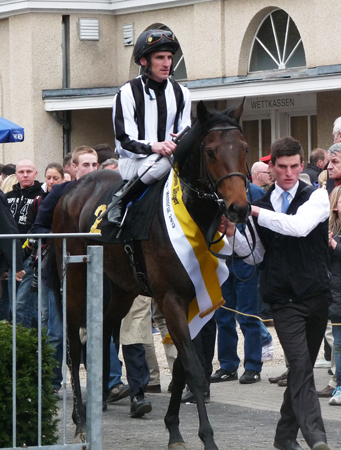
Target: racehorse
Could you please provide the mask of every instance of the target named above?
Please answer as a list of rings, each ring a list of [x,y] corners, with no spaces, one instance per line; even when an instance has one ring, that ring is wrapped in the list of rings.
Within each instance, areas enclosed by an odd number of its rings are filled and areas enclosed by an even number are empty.
[[[229,220],[236,223],[245,223],[251,210],[246,195],[247,171],[246,156],[248,146],[244,139],[239,122],[243,109],[243,101],[239,107],[220,112],[207,110],[203,102],[199,102],[197,109],[197,121],[179,143],[174,153],[174,158],[183,191],[183,199],[185,206],[204,236],[206,236],[214,219],[223,211]],[[152,221],[148,239],[135,243],[144,267],[149,289],[164,315],[170,335],[178,351],[173,371],[173,387],[168,409],[164,420],[169,432],[169,449],[186,449],[185,444],[179,429],[179,411],[182,392],[186,382],[196,398],[199,420],[199,436],[204,443],[205,450],[217,450],[212,429],[207,416],[204,398],[204,370],[195,351],[190,335],[187,318],[189,305],[196,294],[193,284],[173,248],[167,233],[161,197]],[[84,176],[69,189],[59,202],[55,211],[53,223],[53,232],[58,233],[88,232],[89,218],[102,194],[120,177],[116,171],[102,170]],[[71,264],[68,269],[67,286],[67,325],[70,357],[72,362],[71,373],[74,383],[74,408],[73,418],[76,424],[76,434],[85,431],[85,409],[82,402],[79,378],[79,369],[81,346],[79,335],[80,326],[84,328],[86,283],[86,264]],[[145,293],[135,281],[122,244],[99,243],[103,245],[104,259],[104,273],[111,280],[112,296],[104,315],[103,338],[106,348],[113,330],[119,327],[120,320],[126,315],[135,297]],[[67,251],[72,255],[86,253],[86,246],[98,241],[76,239],[68,240]],[[57,243],[57,262],[61,264],[61,250]],[[75,409],[78,404],[77,415]]]

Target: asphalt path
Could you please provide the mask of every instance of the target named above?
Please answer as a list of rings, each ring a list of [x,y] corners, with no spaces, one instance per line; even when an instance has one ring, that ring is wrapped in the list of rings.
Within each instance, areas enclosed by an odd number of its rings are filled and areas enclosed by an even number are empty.
[[[266,380],[270,376],[277,376],[285,371],[285,367],[275,367],[263,368],[262,381],[251,385],[242,385],[237,381],[225,382],[211,385],[211,401],[207,406],[208,416],[214,431],[215,440],[219,450],[252,450],[257,449],[272,450],[274,434],[284,390],[276,385],[272,385]],[[145,450],[160,449],[167,450],[168,440],[168,434],[163,421],[169,401],[169,395],[166,391],[170,378],[163,376],[161,382],[164,389],[161,394],[148,394],[153,406],[152,412],[139,419],[132,419],[129,414],[130,406],[129,397],[109,406],[108,410],[103,413],[103,450]],[[187,446],[188,450],[196,450],[205,448],[198,436],[198,418],[195,404],[185,404],[181,406],[180,417],[180,429]],[[328,399],[321,399],[320,401],[329,444],[331,450],[341,450],[341,407],[328,405]],[[326,369],[315,369],[316,387],[320,389],[326,386],[330,378]],[[68,385],[67,393],[69,407],[67,432],[68,440],[72,442],[74,427],[71,422],[71,393]],[[297,440],[303,449],[309,448],[300,434]]]

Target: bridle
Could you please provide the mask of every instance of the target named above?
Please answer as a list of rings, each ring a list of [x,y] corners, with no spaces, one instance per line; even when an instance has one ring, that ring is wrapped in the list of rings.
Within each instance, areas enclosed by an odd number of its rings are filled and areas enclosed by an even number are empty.
[[[204,167],[205,174],[208,181],[210,189],[212,190],[215,197],[215,200],[218,204],[219,210],[210,226],[206,236],[206,243],[211,253],[218,258],[227,260],[231,258],[231,255],[222,255],[212,250],[211,246],[220,242],[225,237],[226,229],[217,240],[213,240],[217,230],[223,213],[226,217],[226,205],[224,200],[219,198],[217,192],[217,186],[224,180],[234,176],[238,176],[244,179],[246,191],[248,191],[250,183],[246,176],[240,172],[232,172],[223,176],[214,182],[212,179],[208,170],[203,140],[211,131],[228,131],[236,129],[242,132],[240,127],[232,125],[228,125],[226,126],[218,126],[210,128],[206,133],[200,144],[201,166],[200,172],[202,173]],[[234,256],[235,259],[245,259],[253,253],[256,243],[255,234],[251,225],[248,220],[247,226],[251,235],[252,241],[252,246],[249,254],[243,257],[238,256]],[[204,194],[207,196],[211,194]]]
[[[227,174],[220,178],[215,182],[212,179],[209,173],[205,156],[205,150],[203,140],[210,132],[217,131],[228,131],[232,130],[237,129],[242,132],[241,127],[236,126],[232,125],[228,125],[226,126],[219,126],[210,128],[206,133],[202,140],[200,144],[201,156],[201,170],[204,165],[207,180],[208,179],[211,190],[215,193],[217,192],[217,186],[224,180],[236,176],[242,177],[244,179],[246,190],[248,187],[248,181],[247,177],[243,174],[239,172],[232,172]]]
[[[209,128],[203,137],[200,144],[200,171],[201,175],[204,171],[207,180],[201,179],[201,181],[208,182],[208,186],[212,193],[208,193],[202,190],[193,187],[189,184],[183,180],[172,162],[170,157],[168,158],[171,165],[176,174],[183,184],[189,189],[197,194],[200,199],[203,199],[215,201],[219,206],[222,214],[226,213],[226,208],[224,200],[220,198],[217,193],[217,186],[224,180],[231,177],[236,176],[242,177],[244,179],[246,190],[248,190],[249,182],[247,176],[246,176],[240,172],[232,172],[223,176],[214,182],[212,179],[208,170],[205,154],[205,149],[203,141],[207,135],[211,132],[216,131],[228,131],[232,130],[237,129],[242,132],[241,127],[232,125],[225,126],[220,126]]]

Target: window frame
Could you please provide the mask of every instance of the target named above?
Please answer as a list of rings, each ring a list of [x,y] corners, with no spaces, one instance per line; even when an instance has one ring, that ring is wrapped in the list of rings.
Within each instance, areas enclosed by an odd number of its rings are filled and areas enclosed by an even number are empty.
[[[249,53],[248,66],[248,74],[253,74],[261,72],[267,72],[290,71],[294,69],[306,68],[306,60],[302,37],[295,23],[289,14],[284,10],[280,8],[276,8],[266,15],[261,22],[258,27],[252,40],[251,49]],[[251,70],[251,63],[255,47],[256,41],[275,63],[279,67],[272,69],[267,69]],[[265,22],[269,18],[270,18],[272,30],[277,52],[276,59],[274,55],[270,53],[269,49],[267,49],[265,45],[258,37],[260,31]],[[281,54],[279,46],[278,37],[276,33],[276,29],[273,17],[273,14],[278,11],[283,11],[287,15],[287,19],[285,37],[283,51],[281,56]],[[281,59],[286,53],[287,44],[288,40],[288,34],[290,26],[290,21],[296,28],[300,38],[284,62]],[[303,47],[304,57],[304,65],[301,65],[293,67],[286,67],[286,65],[291,58],[294,54],[301,43]]]

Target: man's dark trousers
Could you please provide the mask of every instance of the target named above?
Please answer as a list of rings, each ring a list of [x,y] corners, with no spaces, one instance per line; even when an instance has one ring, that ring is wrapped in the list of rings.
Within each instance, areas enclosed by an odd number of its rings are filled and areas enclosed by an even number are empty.
[[[128,345],[122,345],[122,351],[126,368],[127,376],[127,380],[131,391],[130,394],[132,400],[135,395],[136,396],[144,397],[144,393],[150,379],[150,371],[145,356],[145,352],[143,344],[130,344]]]
[[[280,411],[281,415],[276,431],[276,440],[289,439],[295,441],[299,427],[310,448],[318,441],[326,442],[326,436],[321,414],[319,399],[316,392],[313,375],[313,369],[326,328],[328,317],[328,308],[331,301],[331,293],[327,291],[302,302],[290,302],[282,304],[278,303],[273,305],[273,315],[274,323],[280,342],[287,357],[290,368],[288,378],[288,386],[284,395],[284,400]]]

